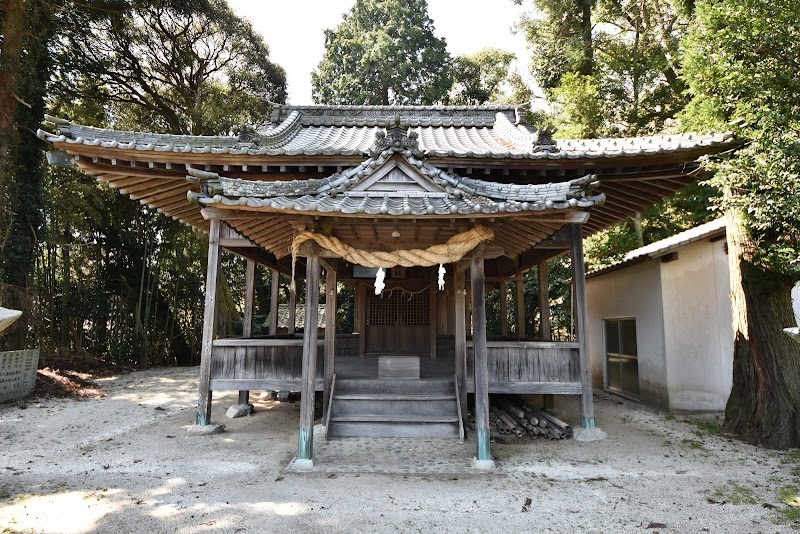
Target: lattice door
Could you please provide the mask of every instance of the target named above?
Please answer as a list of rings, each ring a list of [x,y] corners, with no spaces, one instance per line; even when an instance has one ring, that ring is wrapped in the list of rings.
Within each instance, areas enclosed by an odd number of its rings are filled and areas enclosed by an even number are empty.
[[[367,352],[386,353],[407,353],[422,354],[430,351],[430,315],[429,292],[425,291],[418,294],[410,295],[401,291],[385,291],[383,295],[369,294],[367,306]]]

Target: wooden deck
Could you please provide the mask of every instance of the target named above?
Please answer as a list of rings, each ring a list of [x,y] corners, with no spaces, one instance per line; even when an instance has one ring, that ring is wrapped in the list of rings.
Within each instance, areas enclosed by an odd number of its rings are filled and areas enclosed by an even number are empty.
[[[489,393],[552,394],[580,394],[578,343],[526,341],[491,341],[487,342]],[[211,390],[282,390],[299,391],[301,387],[303,341],[301,337],[284,336],[258,339],[218,339],[212,343]],[[342,378],[355,379],[373,379],[378,377],[378,354],[357,355],[358,336],[344,335],[336,338],[335,372]],[[437,345],[437,358],[421,355],[420,360],[420,379],[451,378],[455,375],[454,338],[439,338]],[[320,338],[317,343],[316,390],[323,391],[324,339]],[[474,394],[474,380],[472,344],[467,342],[467,391]]]

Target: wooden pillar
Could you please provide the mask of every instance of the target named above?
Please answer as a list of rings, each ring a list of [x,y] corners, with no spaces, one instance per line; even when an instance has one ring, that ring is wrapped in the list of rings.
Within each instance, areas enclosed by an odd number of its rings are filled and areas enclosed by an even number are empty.
[[[251,338],[253,333],[254,304],[255,290],[255,283],[256,261],[248,259],[246,265],[246,275],[245,302],[243,322],[243,327],[242,338]],[[238,396],[238,404],[247,404],[249,401],[249,390],[240,390]]]
[[[210,388],[210,376],[212,352],[212,344],[214,336],[214,329],[219,293],[218,280],[220,264],[220,221],[216,219],[210,219],[208,260],[207,267],[205,299],[203,330],[201,349],[201,355],[199,389],[196,424],[202,427],[211,423],[211,415],[212,392]]]
[[[430,335],[430,343],[431,345],[430,354],[432,358],[436,358],[437,354],[437,326],[436,317],[437,305],[436,307],[437,299],[437,287],[432,285],[429,292],[429,313]]]
[[[485,290],[484,262],[482,246],[480,246],[472,257],[470,271],[471,275],[473,331],[474,368],[475,390],[475,412],[477,440],[477,451],[476,458],[478,467],[493,467],[493,462],[490,451],[489,407],[488,366],[486,331]]]
[[[288,334],[293,335],[296,333],[296,304],[297,300],[296,287],[296,280],[291,276],[289,288],[288,311]]]
[[[318,251],[316,245],[312,245],[306,259],[305,318],[304,327],[300,417],[300,423],[297,459],[311,462],[313,457],[313,431],[316,373],[318,321],[319,289],[320,276]]]
[[[522,340],[525,336],[525,314],[524,291],[524,276],[520,275],[521,276],[516,282],[516,298],[517,320],[517,337]]]
[[[279,272],[275,269],[271,269],[271,288],[270,311],[270,317],[269,334],[273,336],[277,335],[278,321],[278,308],[279,286]]]
[[[540,312],[540,328],[541,340],[546,341],[551,341],[550,317],[549,302],[549,290],[548,269],[547,262],[540,262],[538,266],[539,304]]]
[[[507,297],[508,293],[507,289],[507,284],[505,280],[501,280],[500,284],[499,295],[500,317],[500,335],[504,337],[508,336],[508,301]]]
[[[367,300],[365,283],[356,283],[355,324],[358,334],[359,352],[359,356],[365,356],[366,348],[366,304]]]
[[[576,336],[579,348],[580,377],[582,388],[580,405],[581,419],[581,426],[586,429],[595,429],[595,421],[593,411],[593,404],[591,376],[588,348],[588,319],[586,299],[585,273],[582,234],[582,223],[572,223],[572,238],[571,257],[573,284],[573,297],[576,309]]]
[[[323,410],[324,424],[328,425],[327,417],[330,392],[335,371],[335,351],[337,295],[337,275],[336,271],[330,268],[326,268],[326,290],[325,313],[324,369]]]
[[[465,418],[467,413],[467,385],[466,381],[467,375],[466,352],[466,298],[464,265],[460,262],[453,265],[454,269],[454,279],[453,283],[454,299],[454,317],[455,365],[456,377],[458,384],[460,397],[459,401],[461,405],[461,413]]]

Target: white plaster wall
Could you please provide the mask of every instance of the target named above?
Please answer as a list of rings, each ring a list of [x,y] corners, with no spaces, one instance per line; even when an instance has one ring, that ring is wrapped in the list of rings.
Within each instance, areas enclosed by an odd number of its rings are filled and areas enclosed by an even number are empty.
[[[659,262],[648,260],[643,263],[587,279],[587,302],[589,321],[589,349],[594,387],[601,388],[605,386],[603,375],[605,348],[603,318],[636,318],[640,399],[644,402],[668,408],[667,389],[667,370],[665,362],[665,352]]]
[[[733,342],[728,261],[724,248],[726,240],[703,240],[678,249],[678,260],[661,264],[661,284],[663,292],[664,332],[667,365],[669,408],[676,411],[712,411],[723,410],[731,389]]]
[[[795,319],[795,323],[797,327],[800,326],[800,286],[796,285],[792,287],[791,295],[793,308]],[[795,326],[793,324],[788,326]]]

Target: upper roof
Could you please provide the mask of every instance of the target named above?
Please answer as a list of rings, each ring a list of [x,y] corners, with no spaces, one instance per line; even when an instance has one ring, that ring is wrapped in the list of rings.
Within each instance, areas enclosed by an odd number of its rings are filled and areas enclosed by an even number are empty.
[[[78,125],[65,120],[47,117],[56,132],[38,131],[39,136],[70,155],[77,166],[134,200],[204,231],[209,228],[200,207],[246,209],[268,212],[259,227],[246,232],[241,223],[237,228],[245,235],[272,235],[278,226],[288,236],[293,228],[284,224],[288,212],[338,217],[400,215],[484,217],[497,212],[505,221],[495,240],[506,241],[504,249],[514,253],[558,230],[574,211],[591,209],[591,217],[584,224],[585,236],[639,213],[697,180],[700,157],[735,147],[739,142],[730,134],[688,134],[609,139],[553,140],[553,130],[526,125],[515,107],[290,106],[274,104],[263,129],[243,129],[234,136],[194,136],[122,131]],[[393,146],[392,129],[415,141],[411,156],[395,154],[381,163],[381,154]],[[187,172],[212,172],[220,190],[202,192],[199,183],[185,181]],[[362,239],[369,231],[375,241],[395,229],[353,224],[352,239]],[[369,172],[378,165],[388,178],[377,184],[363,185],[358,172]],[[435,225],[428,239],[434,243],[459,230],[452,223]],[[425,236],[401,228],[402,235]],[[413,188],[430,188],[418,197]],[[400,196],[385,196],[393,187]],[[306,192],[296,195],[297,186]]]
[[[666,238],[628,252],[622,259],[607,266],[587,273],[587,278],[607,273],[647,259],[661,257],[679,248],[698,241],[724,235],[726,231],[726,221],[723,217]]]
[[[472,106],[468,107],[354,106],[292,106],[274,105],[268,125],[257,130],[245,129],[237,136],[194,136],[125,131],[76,125],[62,119],[47,117],[56,127],[56,134],[40,130],[37,135],[52,143],[79,144],[124,150],[203,154],[222,154],[256,156],[338,155],[353,156],[367,154],[378,131],[396,124],[417,134],[420,148],[428,157],[478,158],[546,160],[618,158],[685,152],[729,145],[733,137],[730,133],[682,134],[626,138],[553,140],[549,129],[530,126],[521,121],[514,108]]]

